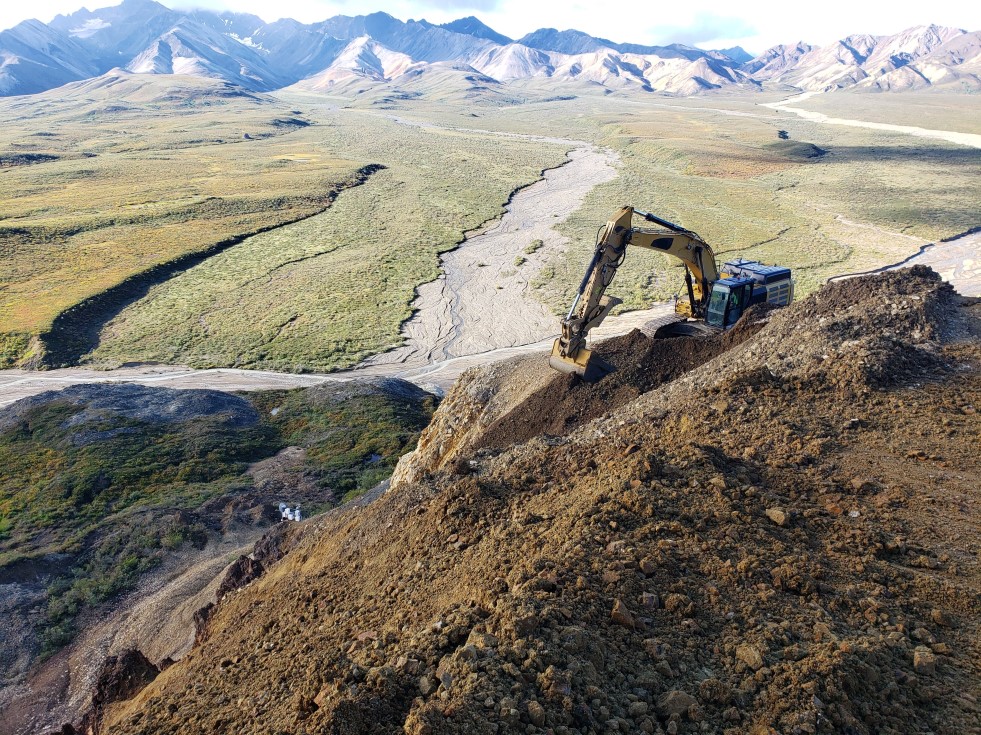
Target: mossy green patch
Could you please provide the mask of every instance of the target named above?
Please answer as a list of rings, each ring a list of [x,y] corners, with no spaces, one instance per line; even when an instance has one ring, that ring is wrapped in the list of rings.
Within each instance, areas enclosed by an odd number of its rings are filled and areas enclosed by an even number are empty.
[[[46,620],[41,641],[43,651],[52,652],[71,639],[79,615],[132,588],[142,576],[187,544],[202,546],[211,535],[224,532],[216,509],[227,503],[274,507],[276,498],[263,494],[247,471],[253,463],[270,458],[289,445],[306,448],[306,472],[317,478],[317,491],[302,498],[307,515],[363,491],[389,476],[399,457],[412,449],[435,408],[435,396],[394,380],[380,386],[348,384],[282,392],[268,391],[248,396],[261,418],[252,425],[230,422],[222,414],[175,421],[138,420],[111,410],[88,411],[87,404],[55,397],[5,419],[0,442],[0,570],[44,559],[61,568],[48,587]]]

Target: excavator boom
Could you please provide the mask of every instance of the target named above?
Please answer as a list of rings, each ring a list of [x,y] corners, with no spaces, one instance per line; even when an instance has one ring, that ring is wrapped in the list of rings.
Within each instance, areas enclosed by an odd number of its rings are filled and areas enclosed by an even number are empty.
[[[586,338],[589,331],[599,325],[614,307],[622,303],[620,299],[604,294],[631,245],[675,256],[685,264],[691,316],[703,316],[711,285],[719,276],[713,251],[698,235],[657,216],[625,206],[610,219],[598,237],[595,250],[568,315],[562,322],[562,334],[554,343],[549,365],[560,371],[580,374],[587,380],[597,380],[611,368],[592,356],[586,347]],[[633,227],[634,214],[661,227],[657,228]]]
[[[681,317],[706,322],[703,328],[719,330],[730,327],[749,304],[763,302],[784,305],[793,299],[793,283],[789,269],[764,265],[755,261],[739,260],[726,263],[727,273],[720,273],[712,248],[695,233],[653,214],[625,206],[609,220],[598,236],[594,253],[568,315],[562,322],[561,335],[554,343],[549,362],[552,367],[562,372],[579,374],[587,381],[598,380],[613,368],[592,355],[586,344],[587,333],[600,324],[621,300],[605,294],[625,256],[629,245],[673,256],[684,263],[687,300],[677,304],[676,309]],[[656,227],[635,227],[632,222],[635,216]]]

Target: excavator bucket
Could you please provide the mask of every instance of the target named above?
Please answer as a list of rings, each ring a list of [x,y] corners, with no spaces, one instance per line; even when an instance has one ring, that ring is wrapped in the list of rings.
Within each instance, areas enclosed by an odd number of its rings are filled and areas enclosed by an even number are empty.
[[[575,373],[581,376],[585,382],[596,382],[614,370],[613,366],[598,356],[592,356],[592,351],[584,348],[580,349],[574,356],[562,357],[561,352],[560,339],[555,339],[549,361],[551,367],[563,373]]]

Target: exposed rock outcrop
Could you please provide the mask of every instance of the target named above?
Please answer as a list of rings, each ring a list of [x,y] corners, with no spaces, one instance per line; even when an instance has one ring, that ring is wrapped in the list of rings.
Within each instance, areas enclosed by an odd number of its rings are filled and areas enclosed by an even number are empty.
[[[91,707],[78,725],[65,724],[56,735],[98,735],[103,731],[102,724],[108,709],[112,704],[132,698],[156,678],[161,671],[138,650],[130,649],[115,656],[106,657],[100,672],[93,693]]]

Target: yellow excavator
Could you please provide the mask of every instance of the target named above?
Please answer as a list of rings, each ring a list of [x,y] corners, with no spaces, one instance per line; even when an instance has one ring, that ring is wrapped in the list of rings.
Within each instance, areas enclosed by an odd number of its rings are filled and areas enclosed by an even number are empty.
[[[621,300],[605,294],[630,245],[676,257],[684,263],[687,299],[676,299],[676,315],[656,331],[655,337],[718,332],[734,325],[745,309],[754,304],[764,302],[779,306],[789,304],[793,298],[794,285],[790,269],[742,259],[726,262],[720,272],[712,248],[697,234],[653,214],[625,206],[612,217],[598,235],[595,250],[568,315],[562,322],[562,335],[555,340],[549,362],[552,367],[562,372],[578,374],[588,381],[598,380],[613,369],[586,349],[586,339],[590,330],[598,326]],[[657,227],[635,227],[632,220],[637,216]]]

